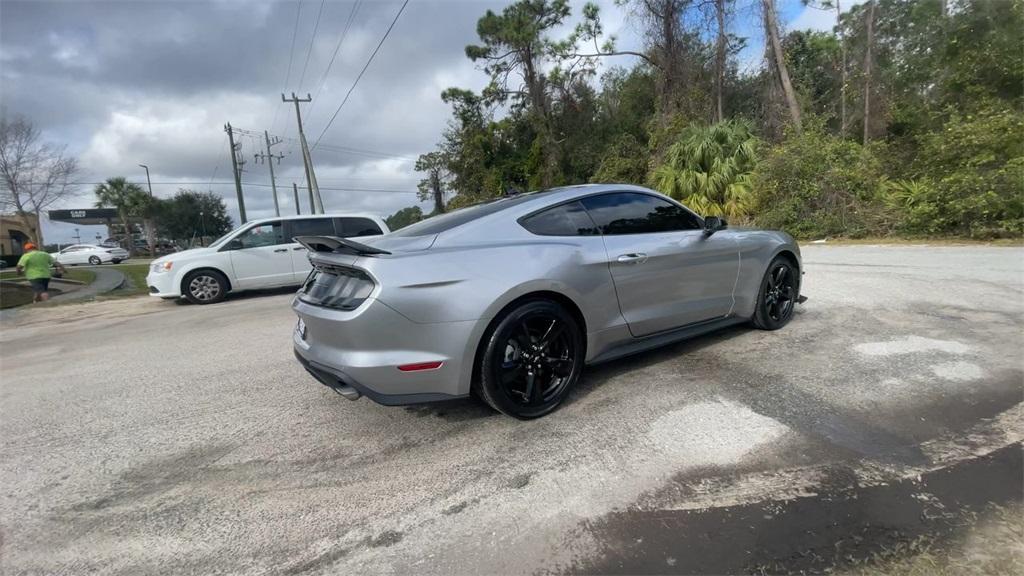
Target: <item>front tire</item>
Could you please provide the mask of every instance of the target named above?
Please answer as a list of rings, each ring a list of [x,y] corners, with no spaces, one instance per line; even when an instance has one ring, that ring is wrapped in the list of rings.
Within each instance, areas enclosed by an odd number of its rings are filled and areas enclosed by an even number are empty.
[[[756,303],[756,310],[752,320],[755,327],[764,330],[777,330],[786,325],[792,318],[796,304],[799,298],[799,271],[792,261],[785,257],[779,256],[774,259],[768,267],[762,280]]]
[[[578,380],[583,368],[585,341],[578,323],[563,307],[549,300],[533,300],[521,304],[505,313],[485,338],[485,344],[478,374],[478,391],[483,400],[493,408],[507,415],[522,419],[530,419],[543,416],[555,410]]]
[[[182,292],[190,302],[201,305],[217,303],[223,300],[227,292],[227,281],[223,274],[212,270],[200,270],[189,273],[182,282]]]

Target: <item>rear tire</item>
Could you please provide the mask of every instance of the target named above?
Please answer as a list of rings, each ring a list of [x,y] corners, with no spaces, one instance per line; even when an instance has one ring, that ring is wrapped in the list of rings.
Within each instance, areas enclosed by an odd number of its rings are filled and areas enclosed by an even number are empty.
[[[558,407],[578,380],[583,368],[585,341],[581,329],[573,316],[557,303],[547,300],[532,300],[521,304],[503,314],[491,330],[486,334],[479,368],[477,391],[482,399],[495,410],[519,419],[531,419],[546,415]]]
[[[201,305],[217,303],[223,300],[226,295],[228,287],[227,279],[219,272],[212,270],[200,270],[189,273],[182,282],[182,292],[190,302]]]
[[[96,256],[91,256],[88,260],[89,264],[96,266],[101,265],[102,261],[100,257]]]
[[[123,260],[118,259],[112,259],[112,264],[118,264]]]
[[[777,256],[769,265],[763,277],[757,299],[755,313],[752,319],[754,326],[763,330],[777,330],[786,325],[792,318],[799,295],[800,284],[799,269],[787,257]]]

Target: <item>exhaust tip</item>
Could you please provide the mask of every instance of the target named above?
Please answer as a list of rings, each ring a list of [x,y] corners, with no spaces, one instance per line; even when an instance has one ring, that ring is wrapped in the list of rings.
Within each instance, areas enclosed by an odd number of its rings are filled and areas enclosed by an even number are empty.
[[[340,395],[351,401],[355,401],[361,398],[362,394],[354,388],[348,385],[340,384],[332,386],[332,389]]]

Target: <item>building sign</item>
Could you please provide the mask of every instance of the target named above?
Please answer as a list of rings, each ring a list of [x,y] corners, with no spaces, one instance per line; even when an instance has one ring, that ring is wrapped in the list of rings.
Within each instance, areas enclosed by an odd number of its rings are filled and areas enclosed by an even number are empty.
[[[49,220],[57,222],[63,222],[84,225],[102,225],[112,221],[117,223],[118,219],[117,209],[109,208],[95,208],[91,209],[79,209],[51,210],[48,212]]]

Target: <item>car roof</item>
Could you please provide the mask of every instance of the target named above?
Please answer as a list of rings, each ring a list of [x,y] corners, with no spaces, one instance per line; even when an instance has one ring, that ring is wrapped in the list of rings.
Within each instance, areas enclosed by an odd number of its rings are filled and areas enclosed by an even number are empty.
[[[299,219],[322,218],[353,217],[367,218],[377,221],[384,221],[382,217],[376,214],[361,212],[333,212],[324,214],[312,214],[286,215],[257,219],[250,220],[245,224],[264,223],[283,220],[293,220]]]

